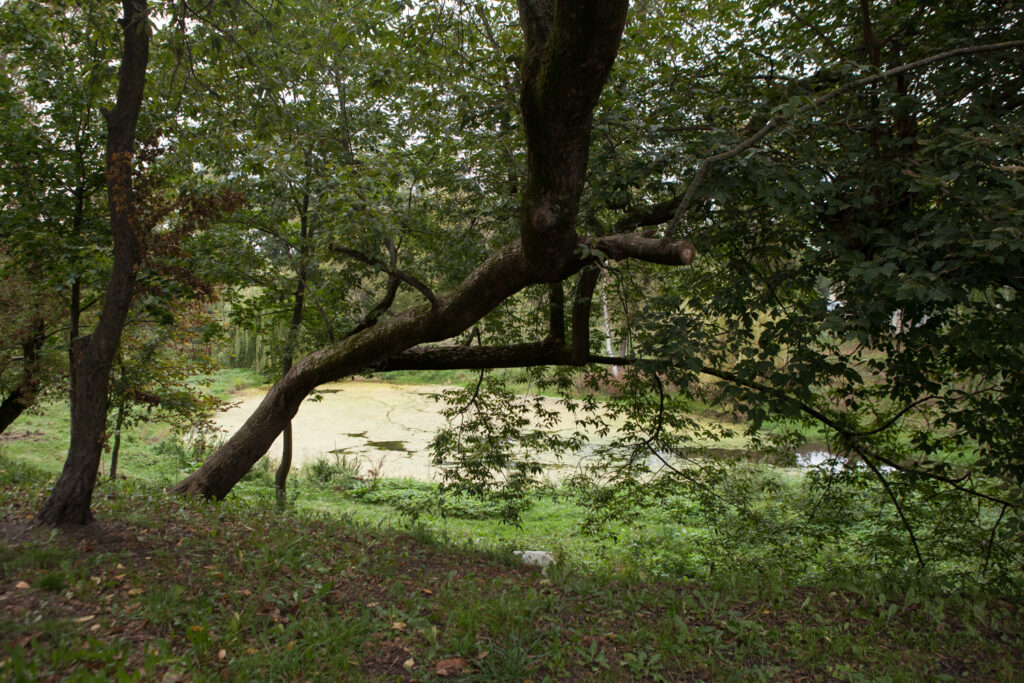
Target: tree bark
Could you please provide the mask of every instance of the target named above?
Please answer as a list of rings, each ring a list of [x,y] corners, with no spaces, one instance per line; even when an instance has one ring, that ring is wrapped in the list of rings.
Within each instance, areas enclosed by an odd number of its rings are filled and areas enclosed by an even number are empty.
[[[520,10],[526,42],[521,101],[527,141],[528,171],[519,220],[520,239],[489,257],[449,294],[439,296],[428,306],[409,309],[298,361],[272,388],[247,422],[195,472],[173,488],[172,492],[222,499],[270,446],[296,412],[303,398],[316,386],[379,365],[417,345],[444,340],[465,331],[504,300],[531,284],[562,281],[595,261],[577,255],[581,240],[575,229],[578,204],[585,180],[593,110],[618,50],[628,4],[626,0],[560,0],[552,6],[547,0],[520,0]],[[693,246],[686,242],[671,242],[636,234],[615,234],[587,240],[588,245],[613,259],[636,258],[673,265],[685,265],[693,260]],[[539,343],[547,354],[572,353],[556,341]]]
[[[61,476],[37,516],[38,522],[47,524],[86,523],[92,519],[91,500],[98,472],[107,419],[109,377],[134,292],[137,272],[142,260],[143,248],[132,185],[132,164],[137,123],[142,104],[149,50],[147,7],[145,0],[122,0],[124,15],[120,21],[124,39],[116,102],[113,111],[104,111],[108,130],[106,149],[106,179],[114,260],[103,306],[93,332],[74,343],[82,350],[74,355],[77,365],[70,371],[75,374],[76,385],[71,404],[71,439],[67,458]]]

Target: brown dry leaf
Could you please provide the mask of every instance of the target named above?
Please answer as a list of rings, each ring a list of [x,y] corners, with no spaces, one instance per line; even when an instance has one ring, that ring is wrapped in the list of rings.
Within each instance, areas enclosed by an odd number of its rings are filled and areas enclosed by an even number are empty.
[[[18,581],[15,585],[16,590],[17,589],[22,589],[22,590],[30,588],[30,584],[22,580],[23,581]]]
[[[253,593],[248,589],[242,589],[240,590],[235,591],[236,594],[243,596],[249,596]]]
[[[140,588],[132,588],[127,591],[128,596],[135,596],[144,593],[144,589]]]
[[[245,650],[245,653],[250,655],[259,653],[259,650],[255,648],[249,648]]]
[[[366,606],[371,608],[379,606],[380,603],[378,602],[369,602],[371,603],[367,603]]]
[[[414,668],[415,667],[415,663],[414,658],[410,657],[403,663],[403,667],[406,669],[410,670]]]
[[[285,649],[287,651],[291,651],[294,647],[296,643],[296,641],[295,640],[291,640],[286,644]]]
[[[468,666],[469,662],[462,658],[450,658],[438,662],[435,666],[435,673],[439,676],[445,677],[459,673]]]
[[[84,616],[75,618],[71,621],[78,623],[84,623],[90,621],[95,618],[95,615],[86,615]]]
[[[407,623],[400,621],[396,621],[391,625],[394,630],[401,631],[405,631],[407,628]]]
[[[226,658],[227,654],[226,649],[222,648],[218,650],[217,656],[218,660],[223,660]]]
[[[477,654],[474,658],[477,661],[481,661],[486,658],[489,654],[489,651],[484,650]]]
[[[98,631],[100,628],[100,624],[97,623],[90,627],[90,631],[93,632]]]
[[[113,577],[116,581],[122,581],[126,577],[126,573],[120,573],[122,574],[118,574]]]
[[[425,588],[421,588],[421,593],[425,595],[432,595],[433,591],[431,589]]]
[[[122,565],[123,564],[118,563],[115,568],[118,570],[122,570],[126,568]]]

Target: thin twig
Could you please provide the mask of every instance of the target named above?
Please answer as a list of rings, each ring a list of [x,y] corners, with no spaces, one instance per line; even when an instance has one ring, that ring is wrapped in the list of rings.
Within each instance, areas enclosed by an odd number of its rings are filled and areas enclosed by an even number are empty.
[[[926,565],[923,558],[915,535],[912,527],[904,514],[903,509],[888,482],[874,463],[862,454],[862,459],[880,481],[884,489],[892,501],[907,532],[914,548],[918,560],[923,569]]]
[[[999,517],[993,526],[990,533],[985,559],[982,570],[982,576],[986,575],[994,544],[996,531],[1002,520],[1008,506],[1005,503],[1002,507]]]

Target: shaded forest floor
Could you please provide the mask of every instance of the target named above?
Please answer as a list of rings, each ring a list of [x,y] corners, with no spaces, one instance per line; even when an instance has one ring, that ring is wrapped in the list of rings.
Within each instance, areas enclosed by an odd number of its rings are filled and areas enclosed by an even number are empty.
[[[292,510],[282,514],[273,507],[239,499],[215,505],[171,498],[151,485],[129,480],[101,483],[94,501],[98,521],[85,527],[54,530],[32,526],[31,519],[48,490],[49,475],[9,459],[0,459],[0,679],[9,680],[419,680],[925,680],[1019,680],[1024,667],[1024,634],[1019,606],[982,597],[891,595],[808,588],[786,589],[752,575],[748,585],[722,589],[696,583],[651,582],[559,565],[546,572],[517,565],[504,553],[456,550],[438,540]]]

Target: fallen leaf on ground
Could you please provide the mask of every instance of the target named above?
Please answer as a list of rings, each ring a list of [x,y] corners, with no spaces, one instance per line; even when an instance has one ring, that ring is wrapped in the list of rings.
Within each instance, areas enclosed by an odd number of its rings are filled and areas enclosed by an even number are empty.
[[[89,621],[95,618],[95,615],[85,615],[85,616],[74,618],[73,621],[77,623],[84,623]]]
[[[421,591],[424,595],[432,595],[433,593],[432,589],[422,588]]]
[[[127,591],[128,596],[134,596],[142,594],[145,590],[141,588],[132,588]]]
[[[407,623],[400,621],[396,621],[391,624],[393,629],[399,631],[403,631],[407,629]]]
[[[452,658],[439,661],[435,666],[435,673],[440,676],[448,676],[459,673],[468,666],[468,661],[462,658]]]
[[[224,660],[227,654],[225,649],[222,648],[218,651],[217,656],[218,660]]]
[[[484,650],[477,654],[474,658],[475,660],[480,661],[484,659],[488,656],[489,652],[489,651]]]
[[[403,667],[410,670],[415,667],[415,663],[414,658],[410,657],[403,663]]]

